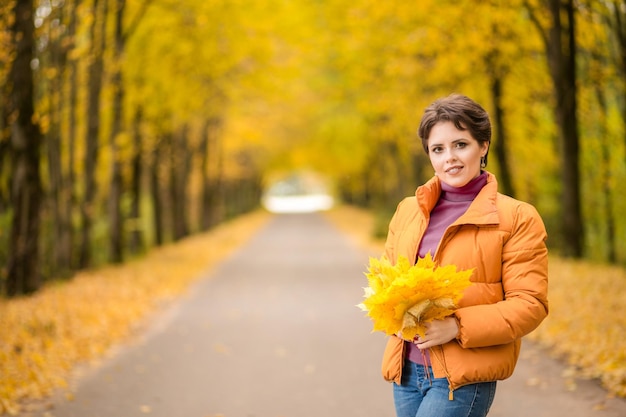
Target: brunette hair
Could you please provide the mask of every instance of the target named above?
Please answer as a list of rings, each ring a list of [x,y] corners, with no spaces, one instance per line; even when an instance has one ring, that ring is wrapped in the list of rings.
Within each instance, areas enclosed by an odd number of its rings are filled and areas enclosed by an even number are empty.
[[[426,108],[422,117],[418,131],[418,135],[421,139],[424,150],[428,155],[428,140],[432,129],[438,122],[452,122],[458,130],[468,130],[472,137],[481,144],[491,142],[491,122],[488,114],[482,106],[465,95],[457,94],[452,94],[446,97],[438,99]],[[488,149],[484,159],[485,165],[487,162]]]

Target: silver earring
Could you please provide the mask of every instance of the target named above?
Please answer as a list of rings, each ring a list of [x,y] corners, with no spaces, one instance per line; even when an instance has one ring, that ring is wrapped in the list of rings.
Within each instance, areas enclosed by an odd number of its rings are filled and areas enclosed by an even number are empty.
[[[482,156],[480,162],[480,167],[484,169],[486,167],[485,156]]]

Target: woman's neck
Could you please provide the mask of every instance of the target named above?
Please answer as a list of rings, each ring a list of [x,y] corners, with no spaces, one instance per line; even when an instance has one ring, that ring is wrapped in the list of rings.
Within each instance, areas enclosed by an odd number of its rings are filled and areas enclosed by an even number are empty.
[[[440,198],[449,201],[466,201],[473,200],[487,182],[487,173],[484,171],[465,185],[460,187],[454,187],[442,181],[441,182],[441,188],[442,190]]]

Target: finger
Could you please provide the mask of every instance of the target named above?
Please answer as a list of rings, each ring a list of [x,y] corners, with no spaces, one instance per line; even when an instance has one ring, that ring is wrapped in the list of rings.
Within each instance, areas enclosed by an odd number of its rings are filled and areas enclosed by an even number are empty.
[[[430,343],[427,341],[423,341],[419,343],[416,343],[416,345],[418,348],[418,349],[422,350],[426,349],[430,347]]]

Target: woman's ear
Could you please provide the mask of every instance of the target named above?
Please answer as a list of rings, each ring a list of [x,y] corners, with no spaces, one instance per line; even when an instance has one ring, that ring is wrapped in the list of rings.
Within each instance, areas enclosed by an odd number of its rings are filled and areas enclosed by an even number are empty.
[[[485,152],[480,156],[484,157],[488,152],[490,146],[490,142],[485,141],[481,143],[483,152]]]

